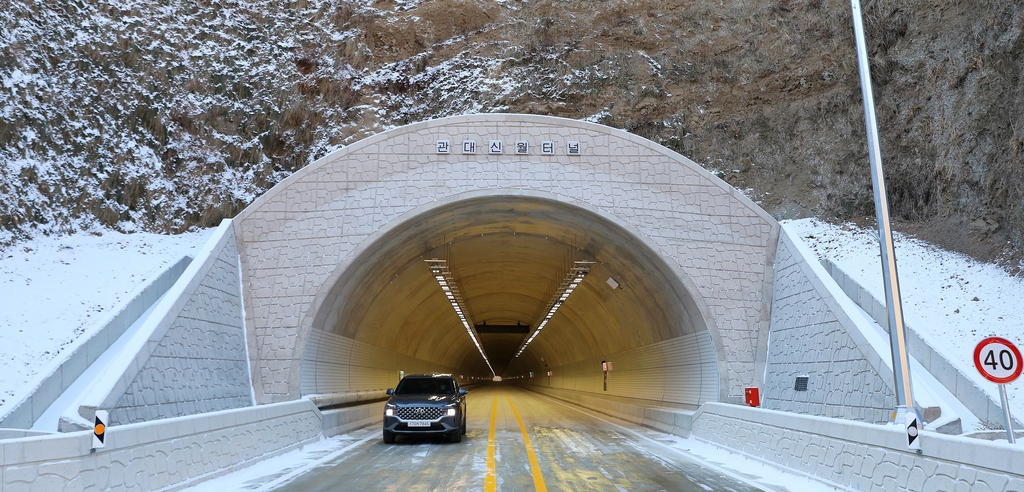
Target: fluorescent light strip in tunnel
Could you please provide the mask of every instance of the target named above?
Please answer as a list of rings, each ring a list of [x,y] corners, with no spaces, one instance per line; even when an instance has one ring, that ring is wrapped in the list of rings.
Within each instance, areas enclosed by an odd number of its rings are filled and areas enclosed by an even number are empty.
[[[434,259],[425,260],[431,273],[436,280],[458,316],[460,321],[463,325],[491,372],[493,377],[496,374],[485,353],[480,342],[478,335],[473,327],[474,325],[469,318],[464,307],[464,303],[459,292],[446,260]]]
[[[594,262],[580,261],[575,261],[573,267],[568,271],[545,310],[546,314],[534,331],[518,350],[515,357],[519,357],[527,347],[539,334],[562,304],[566,301],[569,296],[579,285],[585,276],[590,273],[591,268]]]

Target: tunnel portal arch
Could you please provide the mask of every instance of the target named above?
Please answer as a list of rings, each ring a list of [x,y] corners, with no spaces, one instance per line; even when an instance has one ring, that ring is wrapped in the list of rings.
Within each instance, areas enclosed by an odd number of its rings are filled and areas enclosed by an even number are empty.
[[[780,227],[772,218],[743,195],[691,161],[650,141],[600,125],[558,118],[522,115],[471,115],[427,121],[384,132],[333,153],[293,174],[243,211],[233,222],[240,254],[254,388],[260,402],[287,401],[306,394],[377,390],[392,385],[398,370],[481,373],[481,358],[421,260],[447,254],[454,264],[475,321],[534,323],[551,293],[559,266],[571,255],[596,261],[592,275],[521,358],[504,361],[522,341],[522,335],[481,336],[488,351],[502,356],[495,369],[510,375],[554,373],[554,386],[581,391],[602,391],[595,386],[601,358],[616,360],[616,395],[693,408],[704,401],[741,399],[743,387],[758,383],[766,351],[773,259]],[[466,142],[475,142],[475,152],[462,152]]]

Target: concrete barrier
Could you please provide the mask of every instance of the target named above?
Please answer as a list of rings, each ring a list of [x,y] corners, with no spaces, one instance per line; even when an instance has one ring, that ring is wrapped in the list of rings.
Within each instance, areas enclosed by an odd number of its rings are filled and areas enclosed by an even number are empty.
[[[88,431],[11,439],[0,441],[0,492],[69,490],[149,490],[182,488],[238,469],[320,439],[323,434],[323,416],[309,399],[283,403],[110,427],[106,432],[106,447],[91,452],[92,433]]]
[[[331,437],[374,424],[382,424],[383,409],[385,402],[381,401],[368,404],[322,411],[323,419],[323,432],[326,437]]]
[[[991,442],[924,431],[921,436],[922,455],[906,450],[906,437],[901,426],[881,425],[718,403],[707,403],[694,414],[692,436],[741,453],[771,465],[794,469],[835,486],[857,490],[909,490],[913,491],[958,490],[1024,491],[1024,448],[1006,443]]]
[[[522,385],[523,388],[642,426],[686,438],[690,435],[692,419],[694,412],[689,410],[645,405],[641,402],[618,398],[613,399],[584,392],[534,385]]]

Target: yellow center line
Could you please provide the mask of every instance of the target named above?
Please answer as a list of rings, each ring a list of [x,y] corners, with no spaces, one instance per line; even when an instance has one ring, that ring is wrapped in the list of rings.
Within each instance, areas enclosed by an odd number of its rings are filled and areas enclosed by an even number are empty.
[[[523,421],[520,415],[516,409],[507,393],[505,393],[506,398],[515,416],[522,434],[530,465],[533,479],[536,491],[541,492],[546,492],[546,487],[537,457],[533,446]]]
[[[496,418],[498,399],[498,393],[496,390],[492,407],[489,430],[487,449],[487,471],[484,484],[486,492],[496,492],[497,488],[496,475],[496,462],[495,458],[496,444],[495,438]]]

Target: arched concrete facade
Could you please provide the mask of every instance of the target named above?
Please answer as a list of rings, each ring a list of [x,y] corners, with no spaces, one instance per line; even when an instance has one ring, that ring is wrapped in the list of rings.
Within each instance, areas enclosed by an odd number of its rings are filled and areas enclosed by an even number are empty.
[[[764,367],[772,290],[772,265],[779,234],[779,224],[747,198],[688,159],[647,140],[600,125],[549,117],[493,114],[433,120],[391,130],[339,150],[295,173],[243,211],[233,222],[241,258],[245,309],[254,387],[260,402],[286,401],[308,394],[376,390],[393,385],[397,372],[442,371],[484,375],[486,366],[422,261],[447,256],[456,266],[460,288],[475,321],[535,323],[570,257],[596,261],[592,273],[520,358],[511,359],[523,335],[480,335],[497,371],[508,376],[551,370],[562,388],[598,392],[594,361],[614,360],[616,388],[610,395],[691,408],[707,400],[738,400],[745,386],[758,385]],[[463,142],[475,141],[476,153],[463,153]],[[438,153],[439,142],[449,143],[449,153]],[[488,152],[496,141],[502,144],[501,153]],[[516,153],[518,142],[526,142],[525,154]]]

